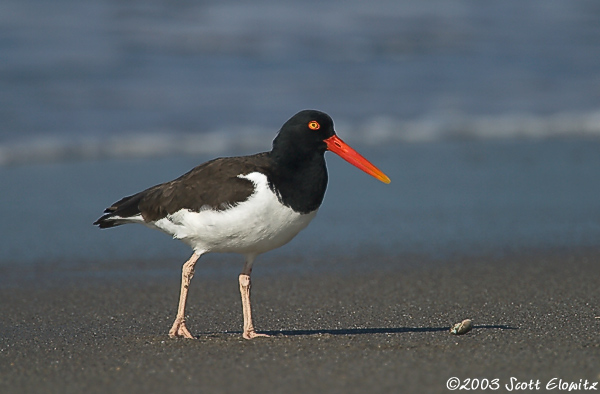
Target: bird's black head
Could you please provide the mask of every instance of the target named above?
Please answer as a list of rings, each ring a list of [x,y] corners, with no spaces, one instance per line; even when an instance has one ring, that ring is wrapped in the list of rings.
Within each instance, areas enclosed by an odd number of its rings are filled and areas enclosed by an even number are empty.
[[[297,169],[302,167],[307,168],[318,168],[326,174],[324,154],[328,149],[353,165],[385,183],[389,183],[390,179],[385,174],[338,137],[335,132],[332,120],[330,116],[322,112],[314,110],[305,110],[296,114],[283,125],[273,143],[273,148],[271,152],[273,159],[283,167]]]
[[[327,149],[327,145],[324,141],[335,134],[333,122],[330,116],[325,113],[315,110],[304,110],[299,112],[288,120],[281,128],[277,136],[273,142],[273,153],[277,155],[295,156],[295,159],[305,156],[312,156],[316,154],[322,155]]]

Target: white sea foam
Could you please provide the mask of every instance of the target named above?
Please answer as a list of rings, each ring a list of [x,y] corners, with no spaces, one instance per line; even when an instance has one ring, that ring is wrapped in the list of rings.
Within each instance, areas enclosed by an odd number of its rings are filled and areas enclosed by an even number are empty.
[[[113,134],[102,139],[97,136],[73,138],[69,135],[35,136],[17,141],[10,141],[0,144],[0,165],[5,165],[76,160],[112,159],[125,158],[143,158],[163,156],[204,154],[211,155],[246,153],[269,149],[275,132],[261,127],[232,127],[228,129],[194,133],[186,133],[166,130],[161,132]],[[374,117],[357,124],[342,120],[336,121],[336,128],[341,137],[350,143],[376,146],[394,143],[426,143],[442,141],[518,139],[543,140],[553,138],[600,138],[600,110],[584,113],[566,112],[543,116],[528,114],[485,115],[469,116],[458,114],[439,114],[412,120],[397,119],[389,116]]]

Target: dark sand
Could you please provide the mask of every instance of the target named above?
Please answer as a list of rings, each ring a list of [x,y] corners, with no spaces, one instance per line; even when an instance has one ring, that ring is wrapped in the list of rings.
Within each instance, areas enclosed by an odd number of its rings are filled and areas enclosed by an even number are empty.
[[[170,339],[166,335],[176,312],[179,282],[173,271],[163,279],[131,264],[121,277],[85,272],[70,272],[61,276],[42,271],[32,272],[2,271],[3,276],[13,281],[0,289],[0,393],[203,393],[238,392],[287,393],[327,392],[362,393],[447,392],[446,383],[450,377],[499,379],[501,393],[512,376],[522,381],[539,380],[542,390],[552,377],[575,382],[600,380],[600,250],[561,251],[521,253],[502,257],[451,257],[437,261],[408,257],[371,256],[374,271],[325,269],[295,277],[290,273],[269,273],[269,265],[257,266],[252,287],[257,330],[275,335],[269,339],[242,340],[240,333],[242,316],[236,276],[205,278],[200,266],[192,284],[187,323],[198,340]],[[475,328],[465,336],[453,336],[448,331],[451,325],[466,318],[472,318]],[[130,284],[125,280],[138,272],[142,276]],[[342,258],[334,266],[344,267]]]

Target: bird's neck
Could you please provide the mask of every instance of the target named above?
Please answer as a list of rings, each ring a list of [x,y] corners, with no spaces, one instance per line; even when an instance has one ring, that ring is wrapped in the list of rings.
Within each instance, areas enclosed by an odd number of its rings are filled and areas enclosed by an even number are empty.
[[[275,170],[272,175],[271,185],[283,204],[290,207],[295,211],[302,213],[308,213],[317,210],[322,203],[325,192],[327,186],[328,176],[323,152],[319,152],[313,151],[308,154],[295,154],[289,151],[284,155],[278,155],[277,152],[271,152],[271,157],[274,163]]]

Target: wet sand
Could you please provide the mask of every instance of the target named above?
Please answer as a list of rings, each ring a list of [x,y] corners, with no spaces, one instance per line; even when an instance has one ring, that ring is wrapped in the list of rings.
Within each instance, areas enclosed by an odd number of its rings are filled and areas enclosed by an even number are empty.
[[[270,273],[269,264],[257,268],[253,283],[253,303],[257,329],[274,337],[249,341],[241,339],[241,310],[235,274],[205,278],[200,267],[192,283],[188,325],[197,340],[170,339],[166,336],[175,314],[179,285],[175,270],[164,276],[149,275],[145,267],[130,263],[122,277],[80,271],[58,275],[3,270],[2,275],[14,279],[0,288],[0,393],[143,393],[254,392],[270,393],[342,392],[346,393],[445,392],[448,378],[498,380],[501,393],[512,376],[522,381],[539,380],[543,390],[552,377],[575,382],[600,380],[600,293],[598,286],[600,253],[599,249],[523,252],[501,257],[451,257],[433,261],[412,256],[396,257],[371,255],[373,270],[368,270],[346,258],[339,258],[334,265],[349,270],[319,269],[295,276],[291,273]],[[449,326],[466,318],[473,319],[474,329],[464,336],[450,335]]]

